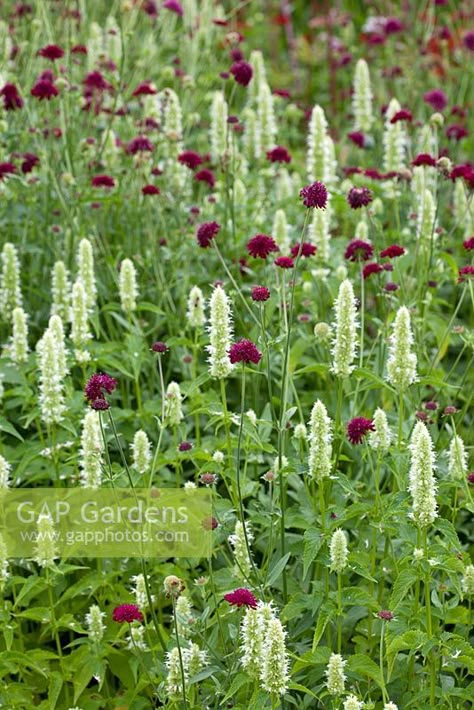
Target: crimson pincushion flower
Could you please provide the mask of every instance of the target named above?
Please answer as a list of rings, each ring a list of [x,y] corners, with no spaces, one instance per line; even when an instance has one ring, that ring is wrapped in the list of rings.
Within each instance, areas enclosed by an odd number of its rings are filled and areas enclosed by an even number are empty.
[[[23,108],[23,100],[15,84],[11,83],[6,83],[0,91],[0,95],[3,99],[4,106],[5,110],[15,110]]]
[[[474,250],[474,235],[463,242],[463,246],[466,251],[470,251]]]
[[[459,124],[452,124],[446,128],[446,135],[448,139],[453,139],[458,141],[467,136],[468,132],[466,128]]]
[[[143,616],[139,609],[137,605],[131,604],[123,604],[116,607],[113,611],[112,619],[120,624],[124,622],[131,623],[134,621],[143,621]]]
[[[57,45],[49,44],[39,50],[38,53],[39,56],[46,58],[52,61],[59,59],[64,56],[64,50]]]
[[[244,606],[249,607],[253,609],[257,609],[258,602],[256,598],[253,593],[249,590],[245,588],[239,588],[231,592],[224,595],[224,599],[232,605],[240,608]]]
[[[274,262],[277,267],[285,269],[290,269],[294,267],[294,262],[292,258],[288,256],[281,256],[277,258],[276,258]]]
[[[38,156],[32,153],[24,153],[22,157],[23,157],[23,161],[21,165],[21,169],[24,174],[28,174],[38,165],[40,161]]]
[[[445,93],[440,89],[434,89],[425,93],[423,96],[424,101],[430,105],[435,111],[442,111],[446,107],[447,103],[447,98]]]
[[[168,346],[162,341],[157,341],[152,344],[151,349],[154,352],[162,354],[168,351]]]
[[[163,8],[167,9],[181,17],[183,16],[183,9],[181,5],[178,1],[179,0],[166,0],[163,4]]]
[[[297,244],[292,247],[290,251],[292,257],[295,258],[299,255],[303,257],[307,258],[314,255],[317,250],[316,246],[309,242],[304,242],[301,244]]]
[[[459,268],[459,270],[458,283],[463,283],[466,279],[467,278],[474,277],[474,266],[469,265]]]
[[[153,143],[145,136],[137,136],[128,143],[126,148],[128,153],[133,155],[139,152],[152,152],[154,148]]]
[[[263,234],[257,234],[249,240],[246,247],[249,254],[255,258],[259,258],[266,259],[270,253],[279,251],[279,247],[271,236]]]
[[[347,134],[348,138],[356,145],[361,148],[364,148],[366,143],[366,139],[364,134],[362,132],[358,131],[354,131]]]
[[[286,163],[291,163],[291,155],[285,147],[281,146],[277,146],[272,149],[267,151],[266,154],[267,159],[271,162]]]
[[[16,167],[13,163],[9,162],[4,162],[0,163],[0,181],[2,181],[6,175],[12,174],[16,173]]]
[[[198,228],[196,234],[197,241],[199,245],[203,248],[208,248],[210,245],[212,240],[219,232],[221,228],[220,224],[214,221],[210,222],[202,223]]]
[[[469,189],[474,190],[474,166],[470,163],[464,163],[466,164],[455,165],[452,169],[449,176],[453,181],[458,178],[462,178],[466,182]]]
[[[31,90],[31,95],[41,101],[41,100],[45,99],[49,101],[52,98],[58,95],[58,91],[54,85],[54,83],[48,79],[38,78],[35,83]]]
[[[373,199],[372,192],[366,187],[352,187],[347,196],[347,200],[349,204],[352,209],[358,209],[371,203]]]
[[[104,373],[96,373],[90,377],[84,389],[86,399],[92,404],[97,400],[103,399],[103,391],[110,394],[114,391],[117,385],[117,381],[112,377]]]
[[[142,194],[146,196],[156,195],[160,194],[160,192],[159,188],[152,184],[148,184],[142,187]]]
[[[389,246],[385,249],[380,252],[380,256],[383,258],[393,258],[398,257],[405,254],[405,249],[397,244],[394,244]]]
[[[145,81],[147,82],[141,82],[135,89],[132,94],[133,97],[144,95],[153,95],[157,93],[156,87],[152,83]]]
[[[382,610],[378,612],[377,616],[381,619],[385,621],[392,621],[394,617],[393,613],[391,611],[387,610]]]
[[[431,166],[436,167],[436,159],[429,154],[425,153],[421,153],[416,156],[410,163],[414,166]]]
[[[94,187],[100,187],[113,188],[115,185],[115,181],[112,176],[106,175],[95,175],[91,180],[91,185]]]
[[[350,420],[346,428],[348,440],[353,444],[361,444],[366,434],[370,431],[374,431],[375,428],[372,420],[362,417],[357,417]]]
[[[412,113],[409,111],[405,109],[400,109],[402,110],[396,112],[392,117],[390,121],[391,124],[394,124],[400,121],[406,121],[411,122],[413,118]]]
[[[372,257],[373,253],[373,247],[370,243],[357,239],[353,239],[349,244],[346,249],[344,256],[347,259],[354,262],[357,261],[367,261]]]
[[[194,151],[190,150],[186,150],[178,155],[178,162],[184,165],[190,169],[194,169],[203,163],[203,159],[200,154]]]
[[[229,358],[231,363],[234,364],[242,362],[247,364],[251,362],[255,364],[258,364],[262,356],[260,352],[252,341],[247,339],[243,339],[231,345],[229,352]]]
[[[326,207],[328,196],[327,190],[324,184],[320,181],[316,181],[311,184],[307,185],[300,190],[300,196],[303,200],[303,204],[308,208],[314,208],[323,209]]]
[[[267,287],[261,286],[254,286],[251,292],[251,296],[252,300],[258,302],[262,302],[267,301],[270,297],[270,291]]]
[[[216,181],[214,173],[210,169],[205,168],[194,174],[194,177],[197,181],[202,182],[206,182],[210,187],[214,187]]]
[[[375,262],[371,262],[367,264],[366,264],[363,269],[362,274],[364,280],[368,278],[373,274],[375,274],[379,273],[384,270],[382,266],[379,264]]]
[[[239,84],[245,87],[249,84],[251,80],[253,75],[253,71],[252,66],[248,63],[244,61],[238,61],[233,63],[230,69],[230,73],[234,76],[235,81]]]

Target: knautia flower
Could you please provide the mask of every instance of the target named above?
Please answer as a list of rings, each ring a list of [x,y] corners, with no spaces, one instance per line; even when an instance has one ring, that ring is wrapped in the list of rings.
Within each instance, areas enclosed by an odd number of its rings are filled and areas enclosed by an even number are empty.
[[[319,482],[330,475],[331,471],[332,442],[332,422],[328,415],[327,410],[323,403],[318,399],[312,408],[311,417],[308,425],[309,431],[309,474]]]
[[[121,263],[119,278],[119,291],[121,306],[125,313],[129,314],[136,310],[136,300],[138,296],[137,278],[134,263],[129,259],[124,259]]]
[[[79,243],[77,258],[78,270],[78,278],[82,283],[85,295],[87,308],[90,312],[96,307],[96,299],[97,293],[94,269],[94,257],[92,245],[89,240],[84,238]],[[73,294],[73,309],[74,307],[74,292]]]
[[[89,361],[90,355],[85,348],[89,340],[93,338],[89,327],[87,298],[84,286],[81,280],[76,280],[73,286],[72,291],[71,322],[71,339],[75,347],[74,356],[78,363],[84,363]]]
[[[134,604],[123,604],[114,608],[112,615],[113,621],[120,623],[131,623],[134,621],[143,621],[143,616],[138,607]]]
[[[8,351],[11,358],[15,363],[19,363],[26,362],[28,358],[28,334],[27,315],[22,307],[16,307],[12,313],[12,336]]]
[[[347,661],[339,654],[332,653],[329,659],[328,665],[325,672],[326,678],[326,685],[328,692],[332,695],[337,696],[344,693],[346,677],[344,671],[344,666],[346,665]]]
[[[237,521],[235,527],[234,533],[228,537],[229,542],[232,546],[235,560],[234,572],[237,577],[244,579],[249,577],[251,569],[251,561],[247,549],[243,525],[241,521]],[[250,545],[254,538],[249,522],[245,523],[245,530],[248,543]]]
[[[437,491],[436,481],[434,476],[435,460],[433,445],[430,434],[426,426],[422,421],[418,421],[415,426],[410,441],[411,464],[409,474],[409,484],[408,489],[412,497],[412,516],[416,523],[422,528],[426,527],[433,523],[437,515],[436,489]]]
[[[101,611],[99,605],[92,605],[89,609],[88,613],[85,616],[85,620],[89,638],[93,643],[100,643],[105,633],[105,626],[102,620],[106,617],[106,613]]]
[[[398,311],[393,323],[392,334],[390,338],[389,352],[387,366],[387,378],[390,384],[400,392],[406,389],[417,380],[417,358],[416,353],[412,352],[413,338],[411,327],[410,312],[406,306],[401,306]]]
[[[48,567],[54,565],[54,561],[58,556],[57,552],[56,539],[57,533],[55,530],[52,518],[50,514],[40,513],[37,520],[37,536],[34,559],[40,567]]]
[[[474,565],[470,564],[465,567],[463,576],[461,581],[461,585],[463,592],[466,596],[474,596]]]
[[[166,392],[165,414],[165,418],[169,426],[178,426],[184,416],[181,405],[182,397],[180,387],[178,383],[173,381],[168,384]]]
[[[192,327],[196,328],[204,326],[206,320],[204,308],[204,297],[202,291],[199,287],[195,286],[190,290],[187,306],[187,314],[188,324]]]
[[[400,109],[400,105],[396,98],[392,98],[387,108],[385,116],[386,119],[383,138],[384,150],[383,167],[385,172],[398,172],[405,167],[404,158],[405,160],[406,137],[402,122],[391,123],[391,119]]]
[[[145,576],[141,573],[130,578],[134,585],[132,589],[132,593],[134,594],[137,606],[141,609],[146,609],[149,605],[149,600],[147,594]],[[152,594],[151,597],[151,601],[154,602],[155,598]]]
[[[7,322],[11,321],[14,308],[22,307],[22,297],[20,283],[20,266],[16,248],[12,243],[6,242],[0,255],[1,266],[0,275],[0,317]]]
[[[48,328],[37,346],[37,356],[39,368],[39,386],[40,390],[39,401],[41,413],[41,418],[47,425],[56,424],[62,420],[62,416],[66,408],[65,403],[64,390],[60,368],[61,363],[58,357],[58,352],[56,348],[56,341],[52,331]]]
[[[64,322],[69,320],[70,311],[71,285],[69,279],[69,274],[63,261],[56,261],[53,268],[52,275],[52,291],[53,301],[51,310],[51,314],[60,316]]]
[[[356,302],[352,285],[347,278],[340,285],[337,297],[335,301],[335,335],[333,343],[332,354],[333,361],[331,371],[337,376],[343,378],[348,377],[354,368],[353,364],[356,354],[356,349],[357,327],[358,327]]]
[[[232,316],[230,302],[223,288],[219,286],[215,288],[210,300],[209,332],[210,340],[210,345],[206,347],[209,353],[210,372],[211,376],[221,379],[227,377],[233,369],[229,356],[229,351],[231,344],[233,332],[232,325]]]
[[[228,127],[227,123],[228,113],[228,107],[222,91],[216,91],[213,95],[210,116],[211,114],[210,137],[211,156],[214,163],[218,163],[225,155],[227,150],[227,135]]]
[[[8,553],[6,545],[2,534],[0,532],[0,592],[3,591],[5,584],[10,576],[9,571]]]
[[[367,63],[364,59],[359,59],[356,65],[354,77],[352,103],[354,118],[354,128],[356,131],[369,132],[374,121],[374,117],[372,105],[373,96],[371,86],[369,69]]]
[[[286,215],[283,209],[278,209],[275,213],[272,231],[275,241],[281,252],[288,252],[290,248],[289,231]]]
[[[182,681],[182,677],[180,655],[178,647],[174,647],[171,651],[166,654],[165,664],[168,672],[165,685],[166,687],[166,691],[171,697],[181,696],[183,692]],[[186,686],[189,676],[189,675],[183,662],[184,680]]]
[[[284,695],[288,687],[289,677],[289,663],[285,643],[286,632],[278,618],[275,617],[269,620],[262,646],[262,654],[260,676],[261,687],[267,692],[276,695]]]
[[[331,537],[330,544],[330,569],[335,572],[342,573],[347,566],[348,550],[347,539],[346,535],[342,529],[338,528],[334,532]]]
[[[189,597],[182,595],[177,600],[175,606],[175,618],[178,634],[180,636],[184,638],[188,637],[195,620],[192,611],[192,606]]]
[[[371,448],[383,453],[387,452],[390,446],[392,439],[392,434],[390,430],[385,412],[380,408],[376,408],[372,422],[375,429],[369,432],[369,444]]]
[[[345,700],[343,704],[343,710],[361,710],[363,707],[363,702],[358,700],[358,699],[355,695],[351,694]]]
[[[454,435],[451,441],[448,454],[448,472],[452,480],[458,479],[460,480],[464,479],[467,473],[467,453],[465,449],[464,443],[461,437],[457,435]]]
[[[132,444],[130,445],[133,455],[133,459],[132,466],[138,473],[143,474],[149,470],[152,458],[151,451],[151,444],[145,431],[139,429],[135,434]]]
[[[68,374],[69,370],[67,366],[67,352],[65,344],[65,338],[63,322],[59,315],[52,315],[49,320],[48,324],[48,328],[51,332],[56,343],[58,366],[58,371],[59,377],[63,379]]]
[[[4,489],[10,487],[10,480],[11,464],[0,454],[0,489]]]
[[[207,652],[201,649],[197,643],[191,643],[190,647],[182,649],[183,664],[187,673],[191,678],[199,673],[204,669],[208,662],[208,657]]]
[[[81,485],[85,488],[97,489],[101,486],[102,478],[104,444],[100,426],[99,413],[93,410],[88,410],[85,415],[82,422],[81,442],[80,457],[79,461]]]

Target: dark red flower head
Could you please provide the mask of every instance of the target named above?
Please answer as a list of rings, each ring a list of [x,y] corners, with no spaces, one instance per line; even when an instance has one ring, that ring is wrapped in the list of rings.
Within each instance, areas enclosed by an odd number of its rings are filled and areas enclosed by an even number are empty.
[[[112,176],[106,175],[95,175],[91,180],[91,185],[94,187],[100,187],[113,188],[115,185],[115,181]]]
[[[38,156],[34,154],[30,153],[23,153],[23,161],[21,165],[21,169],[24,174],[28,174],[38,165],[40,161]]]
[[[470,484],[474,484],[474,471],[470,472],[469,472],[467,476],[467,479]]]
[[[323,209],[326,207],[328,195],[325,185],[319,181],[315,181],[315,182],[304,187],[300,191],[300,196],[303,200],[303,204],[308,208],[318,208]]]
[[[468,132],[466,128],[459,124],[452,124],[446,128],[446,135],[448,139],[452,139],[458,141],[463,138],[468,136]]]
[[[270,253],[279,251],[279,247],[271,236],[263,234],[257,234],[249,240],[246,247],[249,254],[255,258],[259,258],[266,259]]]
[[[208,248],[211,244],[211,242],[221,229],[221,225],[214,221],[201,224],[198,228],[196,234],[197,241],[199,245],[203,248]]]
[[[245,588],[239,588],[230,593],[224,595],[224,599],[232,605],[239,608],[243,606],[249,607],[253,609],[257,608],[258,601],[251,591]]]
[[[347,437],[352,444],[361,444],[366,434],[370,431],[374,431],[375,429],[372,419],[361,417],[351,419],[347,425]]]
[[[474,266],[470,265],[466,265],[468,266],[461,267],[459,270],[458,283],[462,283],[467,279],[474,278]]]
[[[291,155],[285,147],[281,146],[277,146],[272,149],[266,152],[266,156],[269,161],[273,163],[275,162],[280,163],[291,163]]]
[[[162,354],[168,351],[168,346],[162,341],[155,341],[151,347],[151,351]]]
[[[215,517],[207,517],[202,520],[201,524],[204,530],[213,530],[217,528],[219,524]]]
[[[362,274],[364,280],[368,278],[373,274],[375,274],[379,273],[384,270],[382,266],[379,264],[375,262],[370,262],[364,266]]]
[[[442,111],[446,107],[447,103],[447,98],[445,93],[440,89],[433,89],[433,90],[426,92],[423,96],[424,101],[430,105],[435,111]]]
[[[178,447],[178,451],[181,452],[185,452],[191,450],[193,447],[191,442],[185,441],[183,441],[179,443]]]
[[[292,258],[288,256],[281,256],[277,258],[276,258],[274,262],[277,267],[285,269],[290,269],[294,267],[294,262]]]
[[[149,82],[141,82],[132,93],[132,96],[135,97],[142,95],[153,95],[157,93],[157,91],[153,84]]]
[[[369,260],[372,256],[374,251],[373,246],[369,243],[362,240],[354,239],[349,244],[347,247],[344,255],[346,259],[354,262],[357,261],[365,261]]]
[[[258,364],[262,356],[260,352],[252,341],[247,339],[243,339],[238,342],[231,345],[229,352],[229,358],[231,363],[234,364],[242,362]]]
[[[158,195],[160,192],[159,188],[152,184],[148,184],[142,187],[142,194],[146,196]]]
[[[381,610],[377,615],[379,618],[385,621],[391,621],[394,617],[393,613],[391,611],[387,610]]]
[[[13,163],[9,162],[4,162],[0,163],[0,181],[2,181],[6,175],[12,174],[16,173],[16,167]]]
[[[463,38],[463,43],[464,45],[469,51],[474,52],[474,31],[467,31]]]
[[[62,48],[57,45],[49,44],[38,51],[38,55],[48,59],[52,61],[59,59],[64,56],[64,52]]]
[[[410,163],[414,166],[436,166],[436,159],[429,154],[425,153],[421,153],[416,156]]]
[[[347,134],[349,139],[356,145],[361,148],[365,147],[366,140],[365,136],[362,132],[358,131],[354,131]]]
[[[474,250],[474,236],[470,237],[463,242],[463,246],[466,251],[470,251]]]
[[[103,398],[103,391],[110,394],[114,391],[117,385],[117,381],[110,376],[104,373],[96,373],[90,377],[84,389],[86,399],[91,403],[92,403],[96,400]]]
[[[99,397],[91,402],[91,408],[97,411],[104,411],[109,409],[110,405],[106,399],[102,397]]]
[[[270,297],[270,291],[267,287],[261,286],[253,286],[251,293],[251,297],[253,301],[258,302],[262,302],[267,301]]]
[[[245,87],[249,84],[252,78],[253,74],[253,70],[251,65],[245,61],[238,61],[233,63],[230,69],[230,73],[234,76],[235,81],[239,84]]]
[[[393,244],[388,247],[380,252],[380,256],[383,258],[393,258],[398,257],[405,254],[405,249],[397,244]]]
[[[121,623],[126,622],[130,623],[134,621],[143,621],[143,616],[139,609],[137,605],[131,604],[123,604],[116,607],[113,611],[112,617],[114,621]]]
[[[366,187],[352,187],[347,196],[347,200],[349,204],[352,209],[358,209],[371,203],[373,199],[372,192]]]
[[[55,86],[53,82],[49,80],[38,78],[31,90],[31,95],[41,101],[41,100],[45,99],[49,101],[59,93]]]
[[[206,182],[210,187],[214,187],[216,181],[214,173],[210,169],[204,168],[195,174],[194,177],[197,181],[202,182]]]
[[[0,91],[0,95],[3,99],[4,106],[5,110],[15,110],[23,108],[23,100],[15,84],[7,83],[2,88]]]
[[[304,242],[301,244],[297,244],[291,247],[291,255],[294,259],[299,255],[307,258],[314,255],[317,250],[316,246],[309,242]]]
[[[183,9],[181,5],[178,1],[179,0],[166,0],[163,4],[163,8],[167,9],[173,12],[182,18],[183,14]]]
[[[403,109],[401,109],[401,110],[395,113],[392,117],[390,121],[391,124],[394,124],[400,121],[404,121],[411,122],[413,118],[412,114],[409,110]]]
[[[470,163],[455,165],[451,171],[449,177],[453,180],[460,178],[464,179],[467,185],[470,190],[474,190],[474,165]]]
[[[91,91],[102,91],[109,90],[113,87],[106,81],[101,73],[97,71],[89,72],[83,81],[84,86]]]
[[[203,159],[200,154],[194,151],[186,150],[178,155],[178,162],[184,165],[190,169],[194,169],[203,163]]]
[[[127,144],[127,152],[130,154],[135,154],[139,152],[153,152],[154,147],[152,142],[145,136],[138,136],[133,139]]]

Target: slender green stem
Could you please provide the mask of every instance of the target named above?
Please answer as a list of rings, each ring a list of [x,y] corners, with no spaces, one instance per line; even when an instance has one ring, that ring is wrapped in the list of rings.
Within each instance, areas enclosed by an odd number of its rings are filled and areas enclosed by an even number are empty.
[[[176,607],[176,602],[174,596],[172,596],[173,614],[174,627],[176,643],[178,651],[180,669],[183,701],[184,710],[187,710],[188,704],[187,705],[186,688],[186,678],[183,661],[181,648],[180,644],[177,624]]]

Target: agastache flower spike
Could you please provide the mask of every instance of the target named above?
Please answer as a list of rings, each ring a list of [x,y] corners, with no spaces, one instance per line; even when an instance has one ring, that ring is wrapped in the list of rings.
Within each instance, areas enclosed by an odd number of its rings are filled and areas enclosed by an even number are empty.
[[[283,627],[279,619],[275,617],[269,620],[265,638],[262,644],[262,655],[260,676],[261,686],[265,691],[274,695],[284,695],[288,687],[289,677],[288,669],[289,663],[285,643],[286,632]]]
[[[55,543],[55,531],[53,521],[51,515],[42,513],[38,516],[37,523],[38,535],[34,558],[38,565],[42,567],[49,567],[54,565],[54,561],[57,556],[57,549]]]
[[[426,425],[419,420],[415,426],[410,440],[411,463],[409,474],[409,484],[408,489],[412,497],[412,515],[416,523],[423,529],[433,523],[437,516],[437,510],[436,493],[437,487],[434,475],[435,459],[432,440]]]
[[[87,239],[82,239],[79,244],[77,259],[79,278],[83,285],[88,310],[94,310],[96,303],[96,299],[97,293],[94,269],[94,256],[91,242]]]
[[[343,704],[343,710],[361,710],[363,707],[363,702],[358,700],[357,696],[350,694],[345,700]]]
[[[392,434],[390,430],[385,412],[380,408],[376,408],[372,422],[375,429],[369,432],[369,444],[371,448],[379,451],[384,454],[389,449],[392,438]]]
[[[340,654],[332,653],[329,659],[328,665],[325,673],[327,678],[326,683],[327,689],[330,694],[336,696],[341,695],[344,691],[346,677],[344,673],[344,667],[347,663]]]
[[[5,584],[10,576],[9,572],[8,551],[2,534],[0,532],[0,592],[2,592]]]
[[[51,311],[51,315],[59,315],[66,322],[69,318],[69,309],[71,294],[70,295],[71,287],[68,272],[63,261],[56,261],[53,268],[52,277],[52,289],[53,303]]]
[[[216,91],[213,96],[211,111],[211,116],[210,139],[212,162],[217,163],[224,156],[227,150],[227,127],[228,107],[222,92]]]
[[[235,527],[234,533],[229,536],[229,542],[233,548],[235,563],[234,572],[236,576],[242,579],[248,578],[251,570],[251,561],[247,549],[245,534],[249,545],[249,547],[254,538],[249,523],[246,523],[245,532],[241,521],[237,521]]]
[[[331,462],[332,448],[331,444],[332,436],[332,423],[327,413],[326,407],[319,399],[314,405],[312,409],[309,425],[309,474],[319,482],[330,475],[331,469]]]
[[[83,488],[98,489],[101,485],[102,479],[103,457],[104,444],[100,426],[99,413],[93,410],[86,412],[82,422],[81,444],[79,464],[80,470],[81,484]]]
[[[11,321],[14,308],[22,306],[22,296],[20,286],[20,267],[16,247],[12,244],[8,242],[4,245],[0,258],[2,266],[0,274],[0,315],[6,322]]]
[[[206,320],[204,309],[204,297],[200,287],[194,286],[189,293],[188,302],[187,317],[189,325],[194,328],[201,327],[205,324]]]
[[[354,127],[356,131],[369,132],[374,120],[372,105],[372,99],[373,97],[371,87],[369,69],[367,63],[364,59],[359,59],[356,65],[354,79],[352,104],[355,124]]]
[[[26,362],[28,358],[28,334],[27,315],[23,309],[18,307],[13,310],[12,317],[12,335],[11,342],[9,346],[9,353],[12,360],[16,363]]]
[[[402,391],[406,389],[417,380],[417,356],[411,349],[413,342],[413,337],[411,329],[410,314],[408,308],[402,306],[398,311],[393,324],[392,334],[390,340],[389,353],[387,367],[387,379],[398,391]]]
[[[133,461],[132,466],[138,473],[143,474],[149,470],[151,461],[151,444],[145,431],[139,429],[135,434],[131,447],[133,455]]]
[[[177,426],[184,417],[181,405],[182,397],[179,384],[173,381],[169,383],[166,392],[165,416],[167,423],[171,426]]]
[[[467,471],[467,453],[465,449],[464,443],[461,437],[457,435],[454,435],[450,444],[448,456],[448,472],[452,480],[465,478]]]
[[[73,286],[72,292],[71,323],[71,339],[75,347],[74,354],[76,361],[80,363],[86,362],[90,359],[90,355],[85,347],[89,340],[93,337],[89,328],[88,315],[87,298],[83,284],[81,280],[77,280]]]
[[[338,296],[335,302],[335,335],[332,352],[333,362],[331,370],[336,376],[343,378],[348,377],[354,368],[353,364],[356,354],[356,343],[357,339],[356,334],[358,324],[356,316],[357,314],[356,303],[352,285],[347,278],[341,284],[339,288]]]
[[[85,620],[88,631],[89,639],[95,643],[100,643],[105,633],[105,626],[102,619],[106,617],[106,613],[101,611],[99,605],[92,605],[85,617]]]
[[[0,489],[4,489],[9,487],[10,483],[10,478],[11,464],[0,454]]]
[[[223,288],[219,286],[215,288],[210,300],[210,323],[209,327],[210,345],[206,347],[209,353],[210,372],[211,376],[221,379],[227,377],[233,369],[229,356],[229,350],[231,345],[232,333],[232,316],[231,312],[230,301]]]
[[[346,535],[342,529],[338,528],[331,536],[330,545],[330,569],[338,573],[342,573],[347,566],[348,548]]]
[[[129,259],[124,259],[121,264],[119,279],[119,292],[122,309],[128,314],[132,313],[136,308],[136,301],[138,294],[136,271],[133,262]]]
[[[65,403],[64,391],[61,372],[61,364],[58,355],[55,338],[52,331],[48,328],[43,337],[37,345],[37,353],[39,368],[39,385],[40,391],[39,400],[42,420],[48,425],[59,423],[66,408]]]

